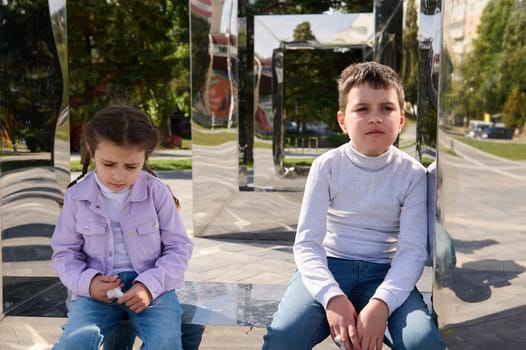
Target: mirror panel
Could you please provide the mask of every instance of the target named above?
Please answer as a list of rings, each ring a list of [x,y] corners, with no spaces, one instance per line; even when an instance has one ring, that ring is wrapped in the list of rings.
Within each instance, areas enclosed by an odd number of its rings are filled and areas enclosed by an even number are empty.
[[[496,348],[503,345],[510,348],[523,348],[526,341],[523,328],[525,311],[524,295],[526,291],[524,227],[526,226],[525,186],[526,178],[524,123],[516,119],[517,103],[522,104],[520,94],[515,93],[514,86],[524,92],[524,83],[521,76],[524,71],[524,56],[513,35],[524,37],[524,22],[526,7],[522,1],[443,1],[443,52],[440,67],[439,117],[438,146],[436,234],[436,267],[433,300],[439,323],[450,349],[485,348]],[[502,28],[495,23],[507,23]],[[495,64],[484,64],[493,60]]]
[[[0,111],[2,130],[0,157],[1,219],[1,263],[3,299],[2,297],[3,314],[21,316],[59,316],[65,313],[66,292],[51,269],[51,254],[50,239],[59,211],[56,200],[62,198],[62,191],[69,182],[69,133],[66,22],[65,0],[51,1],[38,0],[33,2],[3,2],[0,6],[2,52],[0,67],[2,74],[0,98]]]
[[[343,14],[281,15],[258,15],[254,17],[254,91],[255,117],[254,148],[254,168],[253,187],[258,188],[285,188],[303,191],[303,182],[297,183],[286,180],[305,175],[298,167],[287,166],[285,158],[303,158],[312,159],[327,149],[342,143],[322,141],[337,133],[329,129],[325,119],[335,121],[337,109],[337,99],[336,80],[340,72],[351,62],[362,61],[371,56],[374,35],[373,30],[373,13]],[[313,79],[304,79],[310,75]]]
[[[224,206],[224,199],[235,196],[239,187],[238,110],[238,52],[237,1],[213,1],[211,5],[204,8],[196,2],[191,1],[191,34],[192,98],[192,158],[194,235],[202,236],[222,223],[212,224],[213,220],[220,217]]]

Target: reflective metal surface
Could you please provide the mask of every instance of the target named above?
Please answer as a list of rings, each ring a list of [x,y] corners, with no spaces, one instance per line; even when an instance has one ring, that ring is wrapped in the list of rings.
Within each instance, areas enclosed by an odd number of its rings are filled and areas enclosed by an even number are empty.
[[[213,1],[206,11],[191,0],[192,87],[193,153],[193,182],[194,236],[217,236],[288,240],[293,240],[307,170],[284,166],[283,161],[287,156],[314,157],[325,151],[317,147],[317,140],[302,140],[291,146],[286,141],[285,85],[287,81],[285,62],[288,53],[294,50],[317,50],[348,51],[345,66],[351,61],[360,61],[371,55],[374,38],[372,13],[354,14],[275,16],[255,14],[249,1]],[[236,108],[232,124],[218,123],[217,111],[209,105],[219,92],[233,98],[234,104],[239,99],[243,102]],[[318,43],[291,41],[292,30],[301,22],[309,22]],[[225,54],[233,62],[244,64],[236,70],[240,75],[230,74],[229,65],[217,65]],[[214,40],[224,37],[232,38],[230,46],[218,51]],[[214,77],[219,75],[233,79],[219,89]],[[238,19],[236,10],[239,6],[241,12]],[[337,95],[335,83],[333,94]],[[231,22],[238,21],[238,27]],[[238,34],[234,28],[241,28]]]
[[[59,211],[56,200],[62,197],[62,191],[69,182],[69,141],[66,18],[65,1],[40,1],[28,3],[4,2],[0,5],[0,38],[1,46],[0,62],[1,77],[0,108],[2,128],[2,141],[0,153],[1,223],[3,313],[10,315],[29,315],[50,316],[63,314],[66,292],[52,271],[50,262],[51,254],[50,239]]]
[[[183,318],[183,323],[202,325],[235,326],[244,326],[264,327],[272,322],[272,315],[277,309],[278,303],[285,290],[285,285],[228,283],[220,282],[186,282],[184,289],[178,290],[178,296],[183,306],[184,311]]]
[[[226,0],[224,1],[212,1],[210,6],[206,6],[197,1],[190,1],[191,16],[192,84],[192,159],[193,185],[194,235],[204,235],[217,215],[221,217],[225,198],[229,198],[238,192],[239,185],[238,174],[239,170],[238,125],[237,32],[237,1]]]
[[[283,181],[289,178],[290,170],[283,166],[284,157],[300,150],[317,151],[319,138],[315,135],[309,138],[305,137],[292,139],[287,137],[287,123],[295,122],[294,114],[298,111],[285,110],[286,86],[293,85],[286,65],[287,57],[293,54],[306,55],[313,50],[322,50],[331,51],[343,57],[341,67],[334,67],[336,76],[349,64],[371,58],[374,35],[374,17],[372,13],[361,13],[359,14],[339,14],[325,15],[321,14],[289,15],[258,15],[254,17],[254,99],[255,103],[254,162],[253,187],[285,188],[303,191],[303,182],[298,183]],[[308,24],[315,41],[295,41],[293,33],[297,27],[304,24]],[[337,94],[335,84],[332,84],[333,94]],[[332,60],[329,64],[334,65],[337,60]],[[296,110],[300,108],[297,101]],[[301,95],[297,97],[301,102]]]
[[[516,134],[512,140],[481,139],[466,136],[471,120],[480,119],[490,123],[490,114],[485,117],[484,112],[492,113],[489,109],[477,108],[483,112],[475,114],[461,114],[455,106],[467,106],[465,100],[467,89],[459,92],[454,90],[456,84],[465,84],[467,80],[460,75],[462,65],[476,63],[467,61],[474,44],[474,24],[488,25],[491,16],[482,16],[485,5],[501,6],[498,18],[510,18],[505,23],[512,24],[511,18],[521,18],[522,24],[526,15],[526,8],[521,1],[507,2],[513,6],[502,7],[504,2],[496,1],[447,1],[443,2],[443,48],[440,75],[440,93],[438,147],[439,152],[437,173],[436,258],[440,265],[436,272],[436,281],[433,296],[435,310],[449,349],[492,349],[501,347],[519,349],[526,347],[526,335],[524,331],[526,316],[525,298],[526,290],[526,244],[524,238],[526,223],[526,162],[492,154],[480,147],[491,145],[497,151],[513,145],[518,151],[526,147],[525,138]],[[473,89],[486,88],[485,100],[495,99],[495,95],[491,93],[492,80],[499,77],[493,76],[473,85]],[[519,66],[505,65],[517,79],[507,80],[504,85],[520,83],[520,75],[524,71]],[[495,43],[486,43],[489,50],[500,46]],[[488,52],[489,57],[501,52]],[[483,76],[483,71],[477,71],[477,76]],[[495,124],[501,120],[494,119]]]

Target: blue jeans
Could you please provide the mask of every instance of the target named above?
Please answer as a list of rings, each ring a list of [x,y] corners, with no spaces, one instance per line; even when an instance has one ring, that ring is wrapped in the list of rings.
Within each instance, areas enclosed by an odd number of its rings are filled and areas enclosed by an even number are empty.
[[[304,350],[311,349],[330,335],[325,309],[309,293],[303,283],[299,271],[295,271],[290,282],[264,338],[263,350],[270,350]],[[384,342],[393,349],[401,350],[408,349],[419,349],[424,350],[445,349],[445,345],[421,295],[415,288],[404,303],[392,313],[388,319]],[[389,264],[380,264],[331,258],[328,258],[328,266],[334,277],[358,312],[365,306],[383,280],[389,268]]]
[[[136,337],[134,330],[129,321],[126,320],[120,323],[119,327],[115,328],[109,335],[106,335],[104,339],[103,350],[132,350]],[[182,348],[185,350],[198,350],[205,330],[205,326],[197,324],[184,323],[181,325],[182,339]]]
[[[64,349],[81,349],[98,350],[103,341],[105,336],[109,334],[120,324],[122,320],[128,318],[136,333],[144,343],[141,349],[148,350],[177,350],[182,349],[181,342],[181,322],[182,310],[175,291],[169,291],[162,294],[157,298],[141,313],[136,313],[128,309],[127,305],[120,305],[115,301],[111,303],[103,303],[91,298],[80,298],[71,302],[68,313],[68,319],[58,343],[52,348],[57,350]],[[133,272],[125,272],[118,275],[120,279],[125,285],[123,292],[130,288],[137,274]],[[173,325],[173,327],[166,327],[166,325]]]

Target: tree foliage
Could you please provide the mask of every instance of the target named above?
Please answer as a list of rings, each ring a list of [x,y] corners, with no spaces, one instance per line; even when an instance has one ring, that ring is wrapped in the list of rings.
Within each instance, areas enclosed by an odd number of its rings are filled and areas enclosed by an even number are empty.
[[[189,116],[189,76],[188,3],[170,0],[124,0],[94,1],[80,0],[67,2],[71,116],[73,125],[91,117],[94,111],[110,103],[125,103],[137,106],[146,111],[152,116],[158,126],[164,126],[165,122],[174,112],[179,111]]]
[[[460,79],[455,88],[461,102],[461,112],[471,118],[479,118],[485,113],[495,114],[503,112],[505,124],[509,127],[524,128],[525,111],[513,106],[517,105],[516,99],[522,100],[526,89],[526,6],[522,1],[514,0],[497,0],[490,1],[484,10],[478,30],[477,37],[473,43],[473,51],[466,56],[460,67]]]
[[[310,41],[316,41],[316,39],[314,35],[310,26],[310,23],[307,21],[301,23],[297,25],[293,31],[293,35],[294,41],[301,41],[305,42]]]
[[[417,100],[418,82],[418,35],[417,10],[415,0],[408,0],[406,12],[404,17],[403,34],[403,56],[401,64],[401,70],[400,75],[404,83],[404,88],[406,97],[406,101],[415,104]]]
[[[51,151],[53,147],[53,134],[63,95],[63,77],[59,63],[57,50],[64,49],[56,46],[50,23],[50,15],[47,1],[41,0],[6,1],[0,7],[2,21],[0,29],[0,75],[2,79],[0,95],[0,120],[3,131],[7,132],[12,140],[23,139],[30,151]]]
[[[336,114],[338,107],[338,98],[336,81],[341,71],[348,65],[362,60],[362,50],[315,49],[289,49],[285,53],[285,94],[284,101],[287,120],[296,122],[296,132],[306,132],[306,123],[326,122],[330,129],[337,131],[339,127],[336,121]],[[374,2],[370,0],[342,1],[319,1],[309,0],[305,1],[275,0],[268,1],[256,0],[247,11],[255,15],[270,14],[320,14],[330,9],[346,13],[372,12]],[[303,22],[296,26],[293,32],[293,38],[294,42],[308,45],[317,41],[308,22]]]

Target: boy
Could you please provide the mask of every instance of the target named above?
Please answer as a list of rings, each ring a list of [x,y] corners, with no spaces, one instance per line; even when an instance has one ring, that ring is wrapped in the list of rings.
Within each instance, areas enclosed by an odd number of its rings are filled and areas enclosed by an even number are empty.
[[[339,99],[338,121],[341,128],[350,138],[349,142],[320,156],[313,164],[308,176],[293,249],[297,268],[264,339],[263,349],[310,349],[330,335],[347,350],[381,350],[384,339],[394,349],[445,349],[444,344],[421,296],[415,287],[426,261],[427,228],[426,211],[426,170],[420,163],[392,145],[404,125],[404,92],[400,79],[391,68],[374,62],[351,64],[342,72],[338,81]]]

